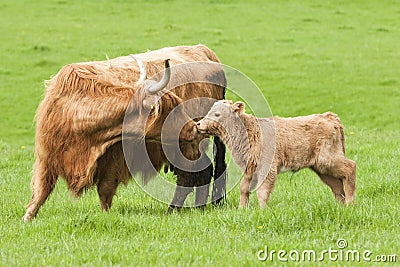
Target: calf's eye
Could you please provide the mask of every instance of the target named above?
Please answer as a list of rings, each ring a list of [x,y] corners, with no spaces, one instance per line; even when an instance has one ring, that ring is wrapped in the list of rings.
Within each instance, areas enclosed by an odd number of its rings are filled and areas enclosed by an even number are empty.
[[[215,113],[214,116],[216,117],[220,117],[220,113]]]

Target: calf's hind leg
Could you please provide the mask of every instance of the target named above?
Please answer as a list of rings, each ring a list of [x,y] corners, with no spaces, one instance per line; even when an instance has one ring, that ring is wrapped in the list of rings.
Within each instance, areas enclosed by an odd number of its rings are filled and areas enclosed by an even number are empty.
[[[334,162],[333,167],[328,171],[330,176],[332,176],[343,181],[345,195],[344,193],[345,200],[344,203],[347,204],[354,203],[355,194],[356,188],[356,163],[353,161],[346,158],[340,158]]]
[[[330,187],[337,201],[343,204],[345,203],[345,193],[344,189],[343,182],[342,180],[329,175],[325,175],[321,174],[318,173],[318,174],[320,178],[324,183]]]
[[[346,204],[353,203],[355,203],[354,197],[355,199],[356,183],[356,164],[353,160],[346,159],[344,162],[343,172],[345,172],[344,185],[345,194],[346,198]]]
[[[46,165],[44,161],[37,159],[35,163],[34,174],[31,181],[32,195],[31,199],[29,203],[26,207],[27,209],[25,214],[23,217],[23,221],[29,221],[36,216],[38,211],[47,199],[50,194],[54,188],[55,184],[57,180],[58,176],[50,167]]]

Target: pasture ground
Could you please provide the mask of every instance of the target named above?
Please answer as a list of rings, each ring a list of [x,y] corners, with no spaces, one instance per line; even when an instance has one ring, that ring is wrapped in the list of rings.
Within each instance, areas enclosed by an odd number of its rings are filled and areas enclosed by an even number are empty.
[[[30,1],[14,0],[0,3],[0,265],[5,266],[104,266],[119,265],[146,266],[150,265],[183,266],[247,266],[282,263],[277,259],[258,262],[257,251],[263,249],[292,251],[338,249],[336,242],[344,238],[348,245],[342,250],[372,251],[371,260],[380,255],[399,255],[400,177],[398,161],[400,154],[400,49],[400,3],[396,1],[337,1],[330,3],[315,1],[162,1],[133,2],[116,0],[112,1]],[[238,69],[250,77],[261,89],[269,102],[274,115],[295,116],[330,111],[339,114],[346,129],[347,156],[357,162],[357,206],[343,207],[336,203],[329,189],[310,171],[281,175],[266,210],[258,210],[255,194],[248,210],[238,210],[238,187],[229,193],[227,205],[216,208],[209,206],[204,212],[191,208],[165,217],[166,205],[149,197],[134,183],[120,187],[109,215],[100,211],[97,193],[91,189],[78,201],[69,196],[65,183],[61,180],[35,220],[24,224],[21,219],[30,196],[30,183],[34,146],[34,113],[44,93],[43,81],[56,73],[63,65],[74,62],[105,59],[107,53],[110,58],[167,46],[204,43],[217,53],[222,62]],[[314,264],[363,265],[367,262],[330,261],[326,255],[324,263],[310,262]],[[240,176],[240,172],[230,173],[230,177]]]

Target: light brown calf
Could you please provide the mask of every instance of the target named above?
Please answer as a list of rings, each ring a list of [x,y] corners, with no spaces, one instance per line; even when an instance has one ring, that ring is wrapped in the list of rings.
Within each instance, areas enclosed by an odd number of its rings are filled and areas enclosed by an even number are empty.
[[[307,116],[288,118],[273,117],[269,118],[257,118],[244,112],[245,106],[243,102],[232,103],[231,101],[222,100],[215,103],[205,118],[197,122],[198,132],[218,136],[227,145],[235,162],[240,166],[244,173],[240,186],[240,207],[247,207],[250,190],[257,182],[257,193],[260,207],[264,208],[274,187],[278,174],[284,171],[297,171],[304,168],[309,168],[315,171],[324,183],[330,187],[336,199],[341,203],[346,204],[354,202],[356,183],[356,163],[345,157],[344,136],[343,127],[337,114],[329,112]]]

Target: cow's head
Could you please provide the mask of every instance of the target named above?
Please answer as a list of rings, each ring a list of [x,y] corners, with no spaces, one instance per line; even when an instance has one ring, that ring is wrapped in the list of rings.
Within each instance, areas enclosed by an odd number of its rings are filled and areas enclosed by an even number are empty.
[[[148,140],[161,141],[161,131],[163,135],[163,140],[176,139],[179,135],[179,139],[183,141],[193,141],[196,137],[196,124],[185,112],[180,104],[182,103],[182,99],[169,90],[164,90],[167,86],[171,78],[171,71],[169,63],[169,59],[165,60],[165,67],[163,75],[159,81],[152,79],[146,79],[146,70],[139,58],[133,56],[140,68],[140,78],[136,85],[138,89],[134,97],[134,100],[129,108],[125,119],[126,131],[130,135],[144,137]],[[169,116],[167,123],[163,124],[168,116]]]

